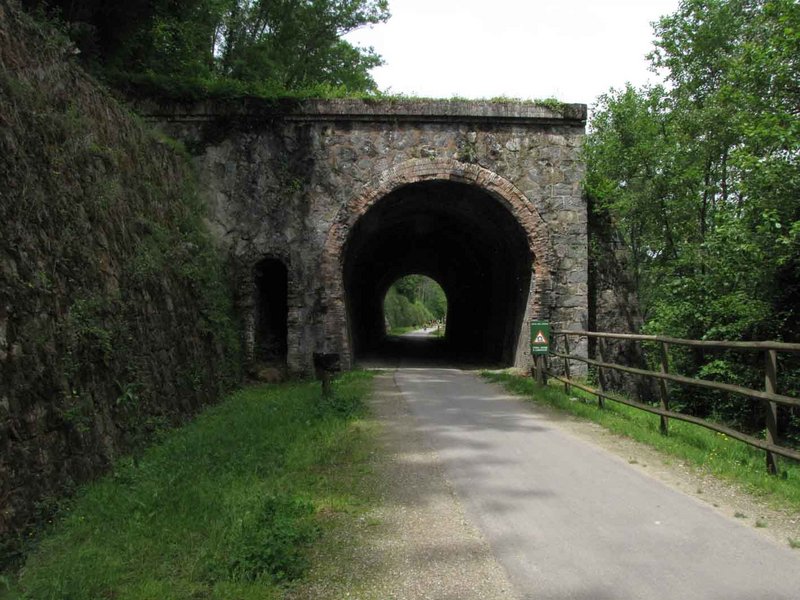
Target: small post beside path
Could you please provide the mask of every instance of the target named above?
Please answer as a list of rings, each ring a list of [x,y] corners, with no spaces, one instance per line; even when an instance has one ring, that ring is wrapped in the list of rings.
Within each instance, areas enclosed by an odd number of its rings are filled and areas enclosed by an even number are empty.
[[[313,358],[316,377],[321,380],[322,396],[323,399],[329,399],[333,397],[332,383],[332,379],[335,373],[341,370],[341,364],[340,355],[336,353],[314,353]]]
[[[538,355],[534,355],[534,362],[533,373],[534,379],[536,383],[543,386],[547,384],[547,378],[545,364],[545,356],[541,354],[536,354]]]
[[[570,363],[567,357],[570,353],[569,342],[567,333],[563,334],[564,344],[564,354],[566,355],[564,358],[564,362],[565,380],[571,380],[570,369]],[[564,389],[566,394],[571,394],[571,388],[570,383],[564,382]]]
[[[603,367],[597,366],[598,387],[600,392],[597,396],[598,398],[598,407],[602,409],[605,408],[605,401],[604,396],[606,389]],[[601,364],[605,362],[604,343],[604,338],[599,338],[597,341],[597,350]]]

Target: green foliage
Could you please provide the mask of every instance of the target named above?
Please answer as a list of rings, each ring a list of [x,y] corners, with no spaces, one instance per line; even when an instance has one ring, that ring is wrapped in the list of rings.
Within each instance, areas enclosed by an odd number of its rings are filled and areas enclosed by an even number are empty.
[[[395,289],[390,288],[384,300],[384,315],[387,322],[389,330],[395,332],[402,330],[413,330],[421,326],[432,319],[430,311],[419,301],[412,302],[406,296],[401,294]]]
[[[444,319],[447,312],[447,301],[445,293],[439,284],[430,278],[422,275],[407,275],[394,282],[387,292],[384,301],[384,315],[390,331],[397,332],[405,328],[414,329],[432,321]]]
[[[586,189],[593,210],[609,216],[632,258],[633,276],[645,315],[645,331],[695,339],[800,340],[800,307],[796,300],[800,285],[800,110],[800,6],[792,0],[683,0],[675,13],[658,21],[652,65],[665,75],[668,86],[615,90],[599,99],[585,148],[587,167]],[[758,380],[758,364],[739,355],[672,352],[681,373],[736,381]],[[763,424],[753,411],[740,409],[742,401],[694,391],[679,400],[693,413],[714,414],[757,431]],[[786,437],[794,437],[797,416],[784,412],[780,426]],[[781,389],[785,393],[800,393],[797,386]]]
[[[109,299],[103,297],[77,298],[69,308],[63,325],[67,333],[67,353],[73,353],[83,350],[84,354],[81,359],[107,365],[113,350],[112,343],[112,332],[103,325],[110,311]]]
[[[545,107],[555,112],[563,115],[565,108],[565,104],[556,98],[552,97],[542,99],[534,101],[537,104]]]
[[[237,582],[271,581],[275,583],[295,580],[302,576],[309,566],[306,552],[307,546],[319,535],[319,528],[314,521],[314,507],[312,502],[299,497],[268,495],[246,520],[242,520],[232,534],[234,538],[230,543],[233,550],[225,565],[228,579]]]
[[[5,3],[0,24],[0,110],[4,124],[0,147],[0,300],[9,344],[22,350],[3,365],[0,384],[11,408],[9,423],[27,421],[31,432],[11,438],[14,466],[2,480],[0,495],[32,488],[51,495],[93,475],[118,454],[143,441],[165,422],[179,421],[239,382],[239,343],[228,276],[204,223],[206,210],[196,190],[191,165],[172,143],[147,131],[132,115],[69,60],[70,46],[52,30],[37,23],[11,3]],[[14,526],[45,521],[19,502],[12,515]],[[49,445],[40,455],[37,446],[45,436]],[[33,416],[33,406],[46,407],[46,414]],[[0,564],[8,558],[3,539]],[[43,470],[53,476],[37,478]]]
[[[385,21],[389,18],[387,0],[191,0],[179,3],[165,0],[112,3],[90,0],[79,1],[49,0],[46,4],[57,7],[68,24],[68,29],[89,63],[112,83],[129,91],[154,93],[176,97],[257,95],[270,97],[300,90],[309,94],[346,89],[349,93],[376,92],[376,84],[368,72],[383,61],[371,48],[356,47],[343,39],[344,34],[360,27]],[[42,0],[28,0],[28,4],[39,5]]]
[[[334,400],[322,404],[317,382],[254,387],[236,392],[185,427],[167,433],[136,462],[123,459],[116,464],[111,475],[82,489],[50,533],[46,534],[21,571],[16,590],[19,598],[44,599],[147,598],[272,598],[280,596],[280,586],[303,577],[309,565],[309,547],[330,529],[327,513],[362,510],[364,501],[358,484],[374,445],[359,420],[371,383],[371,373],[351,372],[334,381]]]

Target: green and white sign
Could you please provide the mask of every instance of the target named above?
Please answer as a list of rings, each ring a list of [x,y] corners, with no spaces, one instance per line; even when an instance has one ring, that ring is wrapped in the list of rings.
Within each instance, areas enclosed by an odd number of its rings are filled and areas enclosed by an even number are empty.
[[[531,351],[531,355],[542,354],[547,354],[549,350],[550,328],[549,322],[543,321],[530,321],[531,333],[531,339],[530,337]]]

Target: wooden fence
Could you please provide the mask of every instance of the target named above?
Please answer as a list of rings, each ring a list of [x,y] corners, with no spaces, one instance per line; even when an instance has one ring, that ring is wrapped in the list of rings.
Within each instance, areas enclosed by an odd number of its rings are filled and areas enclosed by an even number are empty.
[[[669,418],[692,423],[723,434],[765,451],[767,468],[770,473],[777,473],[775,454],[800,461],[800,452],[777,444],[777,404],[800,408],[800,399],[777,393],[777,357],[779,352],[800,353],[800,344],[773,342],[702,341],[672,338],[662,336],[557,330],[551,333],[551,346],[550,356],[563,359],[564,375],[560,375],[547,368],[547,374],[565,384],[565,390],[569,393],[572,386],[597,396],[599,405],[603,407],[606,399],[622,403],[660,416],[661,433],[667,434]],[[763,401],[766,419],[766,440],[754,437],[717,423],[670,410],[667,382],[728,392]],[[756,390],[737,385],[677,375],[669,373],[668,346],[679,346],[764,352],[765,390]],[[631,340],[656,343],[658,350],[659,372],[604,361],[604,346],[607,339]],[[608,369],[657,380],[660,406],[647,405],[618,395],[608,394],[604,371]],[[570,375],[570,364],[572,360],[595,366],[597,370],[598,390],[573,380]],[[592,359],[570,354],[570,337],[596,338],[599,360]],[[564,343],[563,352],[552,351],[552,341],[555,336],[561,336]]]

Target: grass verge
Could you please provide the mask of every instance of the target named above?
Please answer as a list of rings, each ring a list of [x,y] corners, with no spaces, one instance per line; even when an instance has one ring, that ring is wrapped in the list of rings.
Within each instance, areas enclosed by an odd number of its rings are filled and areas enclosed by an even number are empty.
[[[335,399],[322,403],[318,383],[300,383],[253,387],[238,391],[183,428],[166,433],[162,441],[147,450],[137,463],[121,460],[107,477],[84,488],[26,561],[12,584],[6,576],[6,590],[0,598],[93,600],[111,598],[119,600],[205,598],[240,600],[280,598],[307,571],[309,546],[328,535],[335,514],[365,512],[370,502],[365,480],[374,443],[372,432],[361,418],[372,374],[352,371],[335,382]]]
[[[393,336],[397,336],[421,329],[422,328],[421,324],[416,326],[408,326],[392,327],[387,330],[387,335]]]
[[[563,384],[553,381],[549,386],[539,386],[530,378],[508,373],[487,371],[482,373],[485,378],[500,383],[510,391],[576,416],[593,421],[616,433],[624,435],[701,468],[718,477],[741,484],[747,491],[766,500],[775,507],[796,511],[800,510],[800,465],[786,459],[779,459],[779,475],[773,476],[766,473],[764,452],[721,434],[692,424],[674,420],[670,420],[668,437],[659,433],[659,416],[608,400],[605,409],[599,409],[594,396],[574,388],[569,396],[563,392]]]

